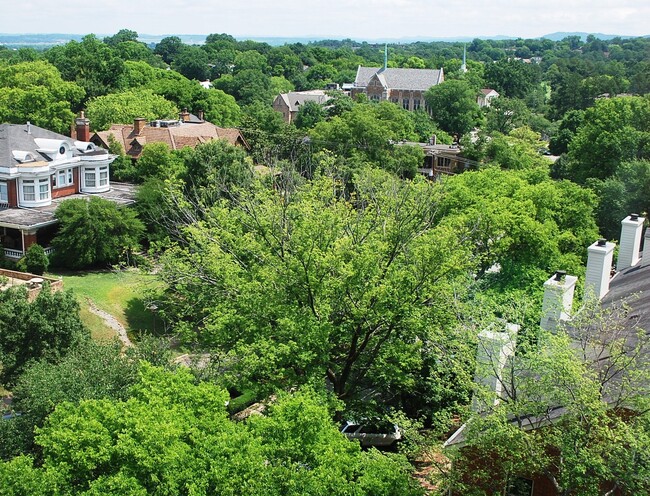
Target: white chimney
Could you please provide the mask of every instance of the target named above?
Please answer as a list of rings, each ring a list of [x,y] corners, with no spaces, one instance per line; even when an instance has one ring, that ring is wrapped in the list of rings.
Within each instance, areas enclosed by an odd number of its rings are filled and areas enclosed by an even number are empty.
[[[476,370],[475,381],[479,386],[478,394],[473,395],[472,409],[479,412],[484,411],[498,404],[502,396],[506,379],[503,372],[511,358],[515,356],[516,342],[516,336],[520,326],[513,324],[506,324],[505,332],[499,331],[483,330],[478,336],[478,347],[476,361]]]
[[[647,229],[645,233],[644,240],[644,244],[642,261],[642,265],[645,266],[650,265],[650,229]]]
[[[645,219],[637,214],[632,214],[621,221],[621,231],[619,251],[617,263],[617,270],[619,271],[635,265],[638,263],[643,226]]]
[[[586,294],[593,293],[599,300],[603,298],[609,290],[609,285],[615,244],[608,242],[604,239],[600,239],[588,248],[588,258],[585,279],[585,288]]]
[[[551,278],[544,283],[544,295],[541,320],[540,325],[544,330],[551,331],[555,330],[559,323],[570,319],[572,305],[575,287],[577,280],[577,276],[566,275],[566,271],[557,271]]]

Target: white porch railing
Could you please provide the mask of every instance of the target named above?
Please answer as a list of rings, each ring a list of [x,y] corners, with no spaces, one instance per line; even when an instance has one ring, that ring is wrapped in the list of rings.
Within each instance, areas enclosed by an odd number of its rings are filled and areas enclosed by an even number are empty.
[[[24,254],[23,251],[19,250],[4,248],[4,253],[6,257],[20,259],[18,258],[22,258]]]
[[[4,253],[6,257],[11,258],[19,259],[23,257],[24,256],[24,252],[20,250],[19,250],[4,248]],[[48,247],[44,248],[44,253],[48,256],[52,255],[55,251],[53,247]]]

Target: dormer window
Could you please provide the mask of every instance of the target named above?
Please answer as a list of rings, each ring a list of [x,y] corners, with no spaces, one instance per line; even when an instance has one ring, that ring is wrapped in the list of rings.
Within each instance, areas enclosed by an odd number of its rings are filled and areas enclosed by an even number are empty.
[[[15,160],[21,163],[32,162],[36,160],[34,156],[31,152],[14,150],[13,152],[12,150],[12,155]]]

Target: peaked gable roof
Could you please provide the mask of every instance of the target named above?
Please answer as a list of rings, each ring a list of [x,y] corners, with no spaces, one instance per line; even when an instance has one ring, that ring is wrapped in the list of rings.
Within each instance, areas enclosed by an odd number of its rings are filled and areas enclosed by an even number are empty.
[[[110,134],[122,146],[126,154],[133,158],[139,158],[143,146],[148,143],[157,142],[166,143],[173,151],[188,146],[193,148],[212,139],[224,139],[234,145],[238,145],[248,148],[248,144],[239,130],[235,128],[222,128],[208,122],[183,123],[179,125],[167,127],[156,127],[149,125],[145,125],[139,134],[135,133],[134,125],[113,124],[107,131],[98,132],[93,135],[107,147]]]
[[[359,66],[357,72],[354,85],[356,87],[366,87],[375,74],[385,88],[408,90],[417,90],[424,91],[444,81],[443,69],[422,69],[400,68],[393,68],[365,67]]]
[[[278,95],[277,99],[281,99],[291,112],[298,111],[301,106],[310,101],[320,104],[326,103],[331,98],[322,90],[309,90],[311,91],[291,92]]]

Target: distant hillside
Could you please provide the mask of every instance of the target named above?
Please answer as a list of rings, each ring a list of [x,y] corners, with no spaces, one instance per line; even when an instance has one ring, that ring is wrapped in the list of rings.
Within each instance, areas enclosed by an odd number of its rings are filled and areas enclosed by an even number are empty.
[[[612,34],[595,33],[579,32],[554,32],[556,33],[547,34],[540,37],[554,41],[559,41],[569,36],[579,36],[582,41],[586,41],[586,39],[590,34],[594,35],[597,39],[604,40],[609,40],[620,37],[621,38],[633,38],[637,36],[618,35]],[[648,37],[649,35],[647,35],[642,37]]]
[[[77,34],[44,33],[40,34],[0,34],[0,44],[10,48],[30,47],[39,49],[67,43],[72,40],[80,41],[85,35]],[[358,42],[403,44],[418,42],[470,42],[476,38],[484,40],[509,40],[518,39],[516,37],[501,35],[494,36],[464,37],[413,37],[391,38],[360,38],[353,41]],[[274,37],[252,36],[237,36],[237,40],[250,40],[267,43],[273,46],[280,46],[286,44],[315,42],[329,39],[342,40],[341,38],[323,36],[319,37]],[[164,38],[170,36],[178,36],[184,44],[204,44],[207,35],[183,34],[164,34],[160,35],[140,34],[138,40],[150,45],[154,45]],[[583,42],[590,33],[580,32],[556,32],[540,37],[556,41],[561,40],[568,36],[580,36]],[[598,39],[607,40],[618,37],[625,38],[632,38],[632,36],[620,35],[610,35],[598,33],[593,33]],[[110,34],[95,34],[100,40]]]

